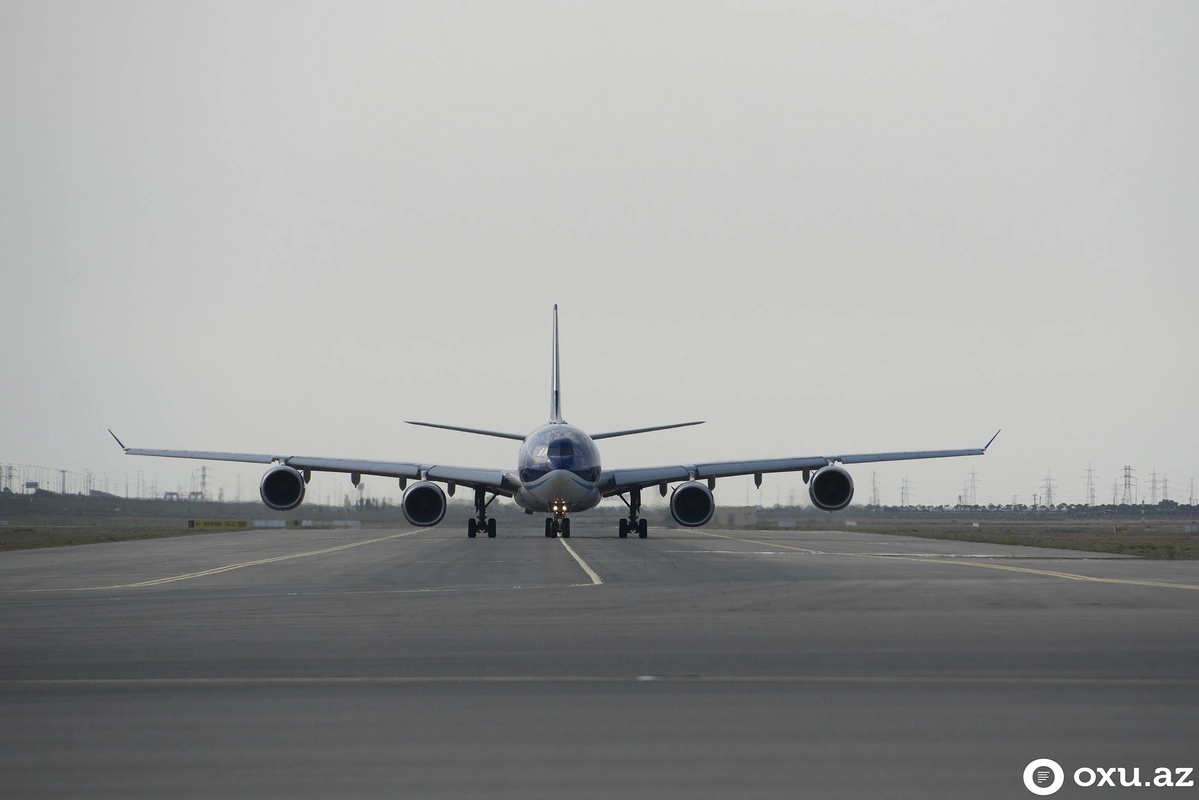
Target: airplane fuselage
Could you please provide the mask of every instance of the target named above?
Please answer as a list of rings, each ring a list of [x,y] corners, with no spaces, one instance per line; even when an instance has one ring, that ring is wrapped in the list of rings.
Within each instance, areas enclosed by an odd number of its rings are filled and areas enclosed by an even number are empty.
[[[550,423],[534,431],[523,441],[519,451],[518,472],[520,487],[512,498],[518,506],[529,511],[551,513],[558,516],[590,509],[598,505],[602,497],[597,485],[601,470],[599,451],[594,441],[581,429],[565,423]]]

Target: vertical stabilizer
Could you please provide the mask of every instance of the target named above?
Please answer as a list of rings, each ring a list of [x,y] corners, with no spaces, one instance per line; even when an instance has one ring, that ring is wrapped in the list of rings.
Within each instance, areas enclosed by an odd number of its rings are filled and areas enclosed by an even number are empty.
[[[551,392],[550,423],[559,423],[564,422],[561,416],[560,393],[560,374],[558,328],[558,307],[554,303],[553,310],[553,318],[551,380]]]

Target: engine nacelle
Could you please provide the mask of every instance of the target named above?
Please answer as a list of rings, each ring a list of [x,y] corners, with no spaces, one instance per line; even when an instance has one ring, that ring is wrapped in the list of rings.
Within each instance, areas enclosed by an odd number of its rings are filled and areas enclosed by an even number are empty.
[[[419,481],[408,486],[402,494],[401,508],[405,518],[410,524],[419,527],[432,527],[443,521],[447,508],[446,495],[439,485],[426,481]]]
[[[698,527],[704,525],[712,519],[715,509],[715,504],[712,492],[705,484],[694,481],[689,481],[678,486],[673,490],[670,500],[670,513],[677,524],[687,527]]]
[[[848,506],[853,498],[854,486],[851,476],[846,470],[838,466],[832,465],[822,468],[813,475],[809,482],[809,494],[811,502],[816,508],[826,511],[838,511]]]
[[[285,511],[293,509],[300,505],[304,498],[306,488],[303,474],[290,466],[278,465],[267,471],[262,478],[260,484],[260,496],[263,503],[274,510]]]

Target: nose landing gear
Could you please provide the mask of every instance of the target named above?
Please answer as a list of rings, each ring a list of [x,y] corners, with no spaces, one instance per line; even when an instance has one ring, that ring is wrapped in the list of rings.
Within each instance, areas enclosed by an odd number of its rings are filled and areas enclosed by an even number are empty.
[[[554,538],[560,535],[563,538],[570,538],[570,519],[565,517],[557,518],[551,518],[547,517],[545,521],[545,536],[548,538]]]

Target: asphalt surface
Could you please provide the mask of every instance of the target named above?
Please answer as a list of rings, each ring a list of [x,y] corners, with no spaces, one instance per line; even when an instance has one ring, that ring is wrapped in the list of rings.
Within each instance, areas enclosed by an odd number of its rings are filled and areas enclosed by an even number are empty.
[[[568,541],[544,539],[539,518],[501,529],[499,539],[469,539],[455,526],[423,531],[263,531],[0,553],[0,795],[8,797],[650,797],[691,798],[860,797],[1028,797],[1021,774],[1033,758],[1054,758],[1067,770],[1062,796],[1194,797],[1195,788],[1078,788],[1071,777],[1078,767],[1139,767],[1144,782],[1160,767],[1199,767],[1199,563],[1142,561],[1081,553],[844,532],[653,530],[648,540],[624,539],[580,516]]]

